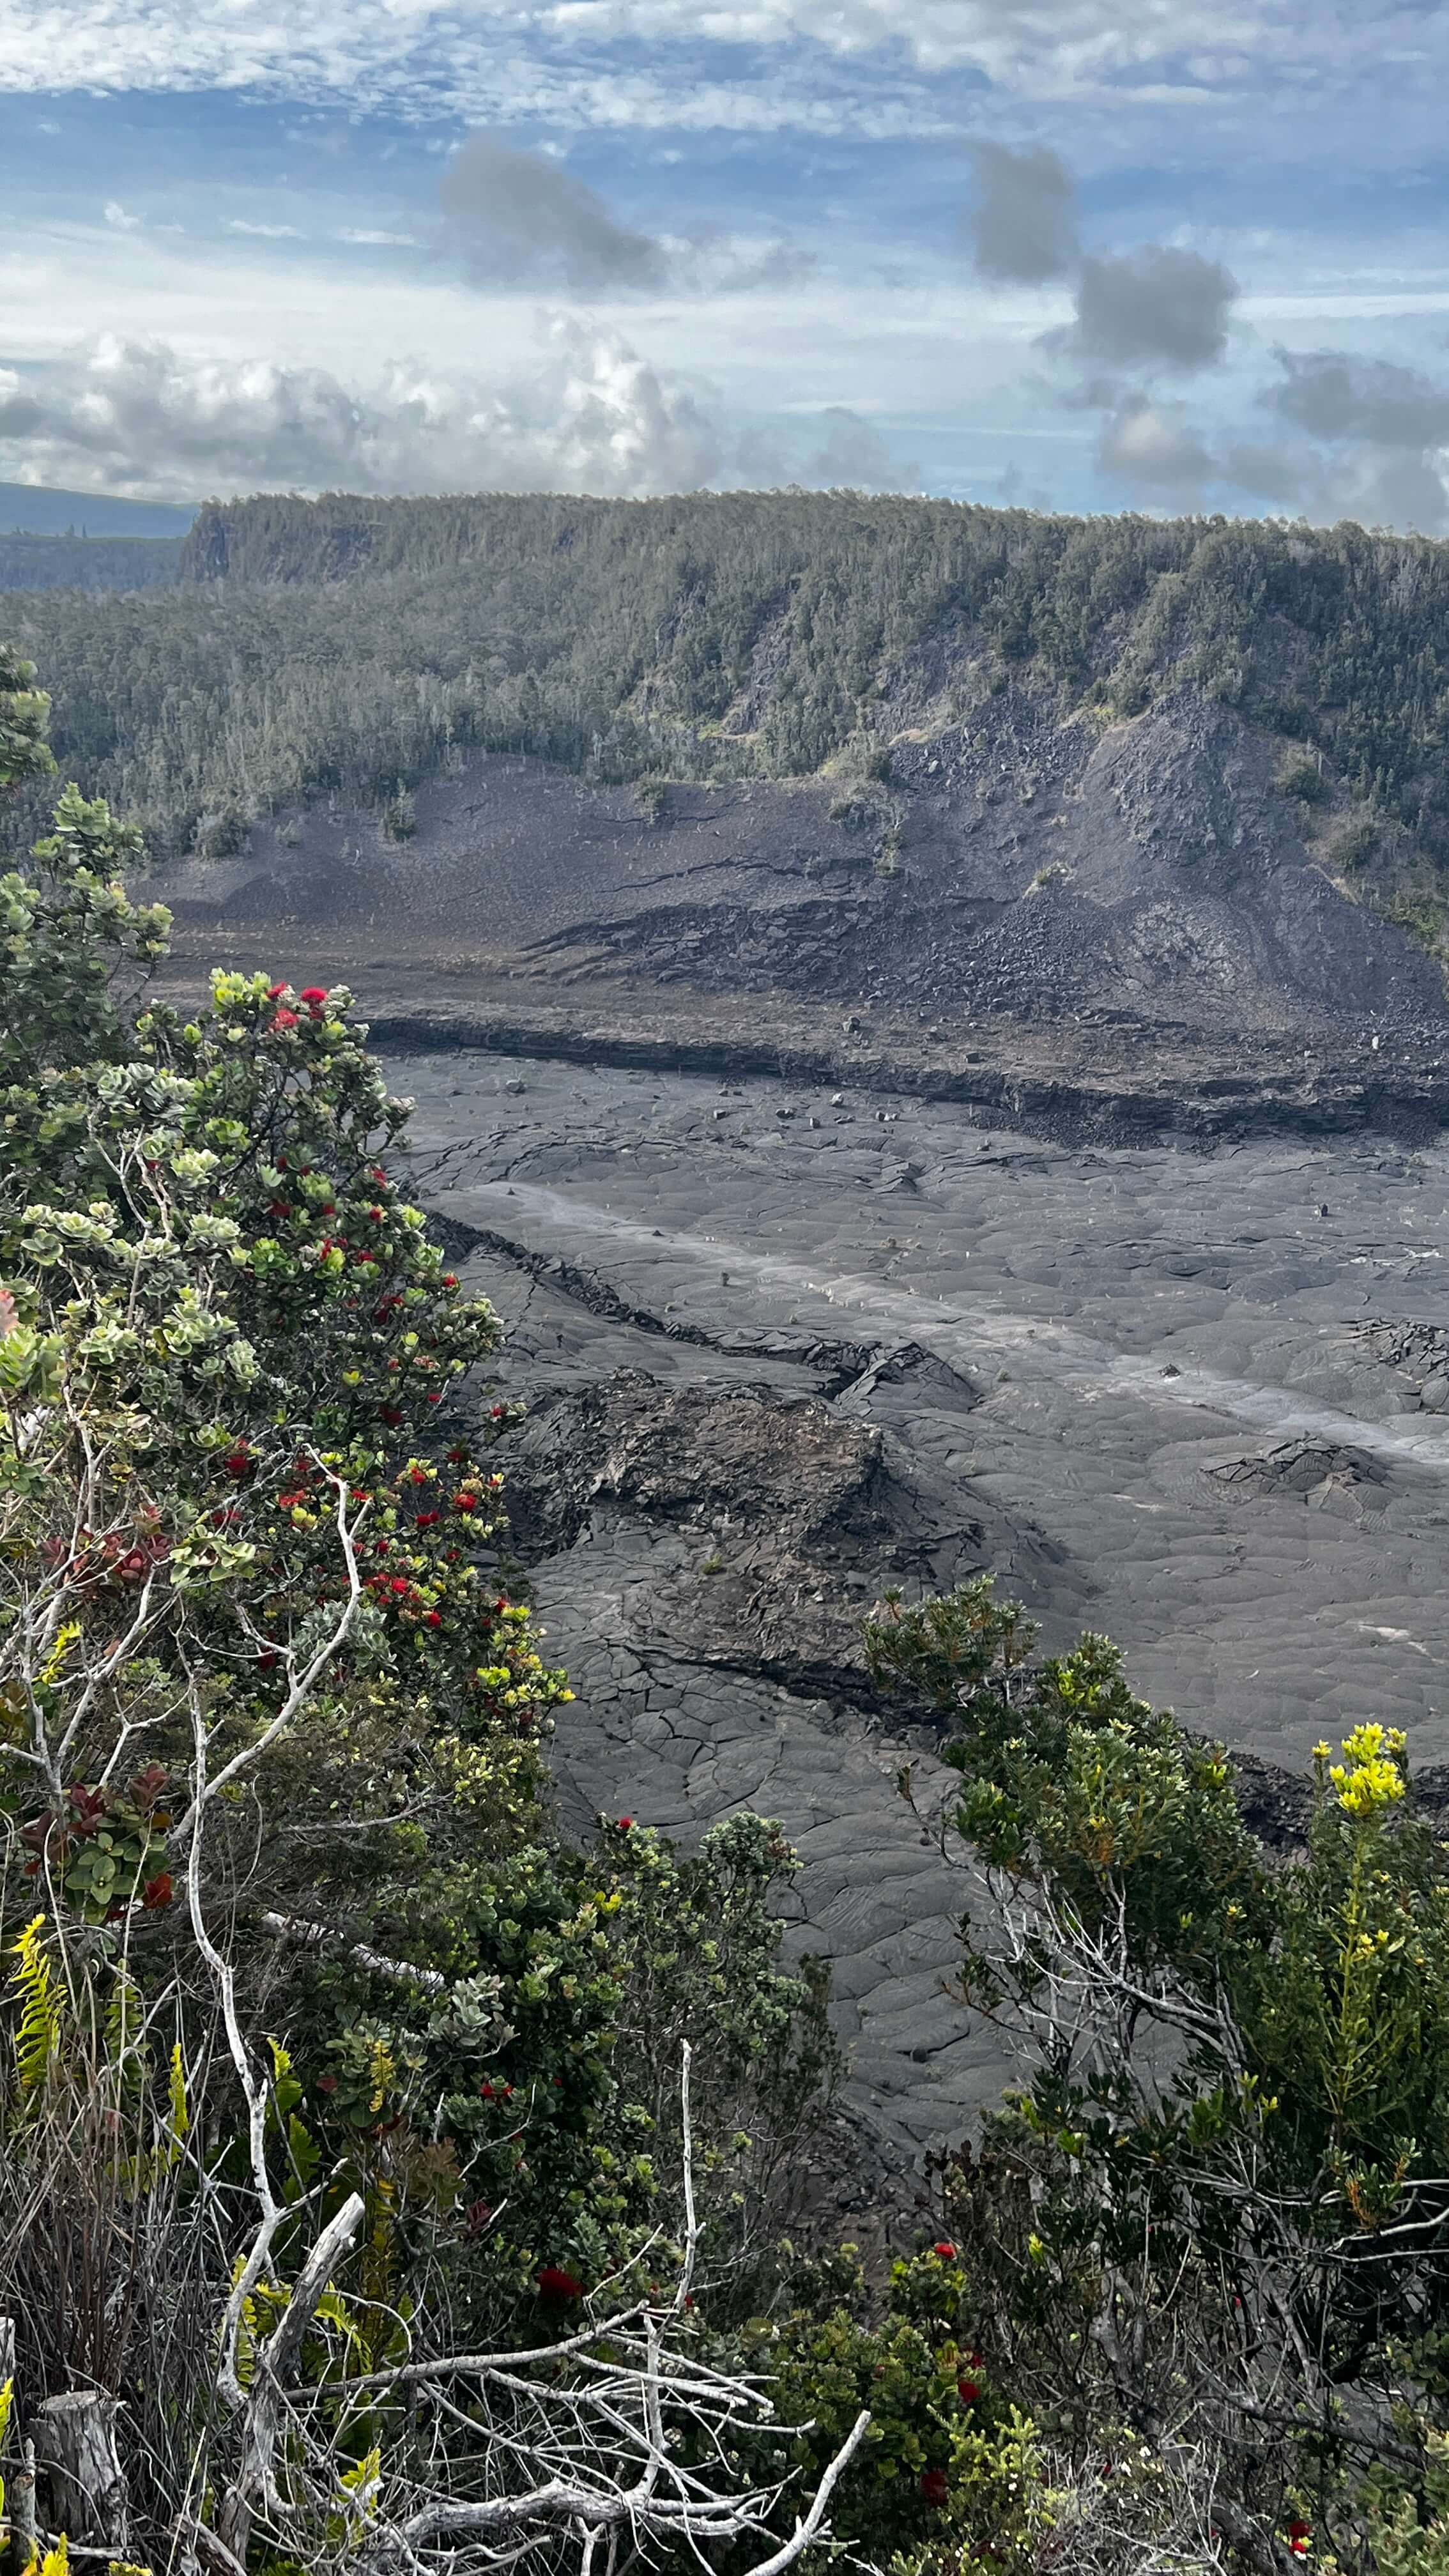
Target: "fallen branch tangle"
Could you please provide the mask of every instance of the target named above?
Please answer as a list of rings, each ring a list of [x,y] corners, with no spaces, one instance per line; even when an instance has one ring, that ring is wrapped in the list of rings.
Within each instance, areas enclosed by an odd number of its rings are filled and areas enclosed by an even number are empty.
[[[591,2568],[601,2538],[611,2568],[623,2540],[634,2560],[752,2538],[767,2545],[747,2576],[780,2576],[814,2544],[830,2538],[829,2502],[871,2426],[862,2411],[785,2539],[775,2537],[786,2480],[742,2477],[737,2445],[752,2438],[781,2447],[805,2427],[778,2425],[764,2382],[715,2370],[691,2353],[678,2333],[687,2312],[698,2249],[689,2094],[690,2047],[684,2043],[681,2091],[686,2238],[678,2282],[669,2304],[639,2303],[572,2336],[527,2350],[425,2357],[345,2383],[340,2421],[337,2390],[297,2387],[302,2347],[332,2273],[356,2239],[365,2211],[354,2194],[318,2239],[244,2393],[226,2376],[240,2403],[242,2433],[238,2466],[222,2505],[215,2536],[234,2561],[242,2559],[255,2524],[319,2565],[318,2536],[350,2508],[353,2561],[373,2571],[513,2567],[527,2560]],[[353,2449],[348,2428],[406,2390],[410,2402],[404,2458],[394,2467],[382,2436],[370,2491],[351,2498],[337,2493],[336,2460]],[[467,2411],[445,2397],[444,2383],[474,2380],[479,2394]],[[265,2214],[257,2238],[271,2242]]]

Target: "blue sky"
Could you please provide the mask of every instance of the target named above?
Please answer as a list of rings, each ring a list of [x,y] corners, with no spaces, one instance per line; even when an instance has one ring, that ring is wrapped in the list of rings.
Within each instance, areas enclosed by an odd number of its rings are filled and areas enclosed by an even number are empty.
[[[1442,137],[1449,11],[1323,0],[867,0],[233,0],[9,0],[0,41],[0,479],[165,501],[255,489],[578,488],[612,493],[803,480],[1072,508],[1227,509],[1449,530],[1449,148]]]

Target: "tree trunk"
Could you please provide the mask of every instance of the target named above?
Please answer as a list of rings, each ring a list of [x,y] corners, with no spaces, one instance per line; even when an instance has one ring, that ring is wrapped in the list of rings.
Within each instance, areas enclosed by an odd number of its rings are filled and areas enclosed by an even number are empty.
[[[6,2480],[6,2504],[15,2566],[23,2571],[37,2558],[37,2530],[35,2505],[36,2473],[35,2447],[33,2441],[25,2439],[21,2453],[21,2465],[12,2470]]]
[[[36,2458],[50,2483],[53,2527],[79,2543],[102,2545],[124,2557],[127,2533],[127,2491],[114,2436],[115,2401],[99,2391],[71,2391],[43,2402],[34,2419]]]

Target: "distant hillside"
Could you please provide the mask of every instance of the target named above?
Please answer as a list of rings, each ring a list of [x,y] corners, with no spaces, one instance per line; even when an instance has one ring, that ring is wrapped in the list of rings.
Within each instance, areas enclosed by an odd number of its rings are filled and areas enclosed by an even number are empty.
[[[182,541],[175,537],[135,536],[58,535],[21,532],[0,535],[0,590],[38,591],[55,589],[131,591],[177,581]]]
[[[1429,541],[1226,521],[1077,520],[900,498],[788,493],[696,496],[642,503],[494,496],[435,500],[263,499],[203,509],[180,549],[180,583],[129,596],[12,595],[4,613],[55,694],[59,755],[142,819],[161,849],[238,850],[256,818],[330,796],[382,812],[405,834],[410,792],[476,748],[539,754],[600,785],[637,783],[647,804],[668,782],[779,781],[825,773],[839,808],[888,869],[907,842],[915,747],[951,730],[984,741],[1006,697],[1044,742],[1067,721],[1102,734],[1157,713],[1158,757],[1201,707],[1232,717],[1232,737],[1260,741],[1302,859],[1440,943],[1449,913],[1449,548]],[[1228,807],[1205,830],[1252,839],[1261,823]],[[1034,793],[1015,761],[1001,775],[1009,799]]]
[[[144,502],[112,496],[0,482],[0,532],[97,537],[181,538],[196,516],[194,506]]]

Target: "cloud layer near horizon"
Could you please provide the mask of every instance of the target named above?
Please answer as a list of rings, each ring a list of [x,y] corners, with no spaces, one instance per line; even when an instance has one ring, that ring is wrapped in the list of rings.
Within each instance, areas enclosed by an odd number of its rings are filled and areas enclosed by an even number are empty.
[[[191,499],[260,489],[446,492],[551,488],[614,497],[637,497],[722,483],[900,486],[900,471],[871,425],[837,406],[800,421],[792,445],[758,433],[746,444],[732,438],[690,390],[665,380],[618,337],[559,316],[548,331],[542,364],[525,380],[494,385],[397,364],[368,392],[349,387],[326,370],[255,361],[198,360],[164,345],[106,336],[69,357],[33,370],[0,369],[0,477],[127,497]]]

